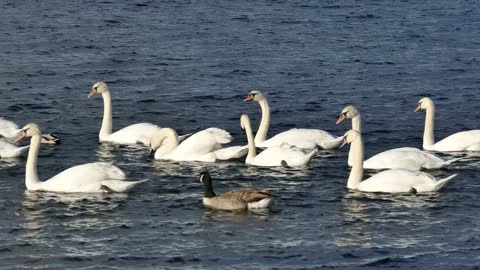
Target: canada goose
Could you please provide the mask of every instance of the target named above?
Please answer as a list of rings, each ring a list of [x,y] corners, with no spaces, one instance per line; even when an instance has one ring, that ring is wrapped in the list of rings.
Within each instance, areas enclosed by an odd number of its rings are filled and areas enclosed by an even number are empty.
[[[268,207],[271,203],[273,196],[268,191],[264,190],[243,189],[230,191],[223,193],[218,196],[214,193],[212,186],[212,178],[208,172],[201,172],[199,179],[204,185],[205,192],[203,198],[203,203],[206,207],[223,210],[242,210]]]

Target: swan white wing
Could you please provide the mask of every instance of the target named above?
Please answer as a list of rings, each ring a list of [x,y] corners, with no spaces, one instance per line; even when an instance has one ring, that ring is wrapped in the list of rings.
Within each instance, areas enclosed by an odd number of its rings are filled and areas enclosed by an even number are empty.
[[[385,151],[375,155],[370,158],[364,162],[364,168],[369,169],[400,169],[419,170],[422,168],[430,169],[439,168],[445,165],[445,161],[436,155],[426,152],[416,148],[408,147],[404,147],[402,148],[397,148]]]
[[[311,149],[316,148],[317,145],[324,149],[331,149],[337,147],[341,144],[341,138],[338,138],[325,131],[316,129],[298,129],[294,128],[287,131],[280,133],[269,139],[263,142],[258,143],[258,147],[272,147],[279,146],[283,143],[287,143],[294,146],[305,149]]]
[[[175,155],[181,154],[186,155],[191,154],[200,155],[209,153],[220,148],[222,144],[229,143],[232,139],[231,135],[226,131],[221,129],[215,128],[209,128],[194,134],[181,143],[174,151]]]
[[[284,145],[280,146],[268,148],[263,151],[248,163],[257,166],[281,166],[284,160],[287,164],[287,165],[292,167],[297,166],[302,166],[307,164],[318,150],[315,149],[309,153],[305,153],[305,152],[294,147]]]
[[[237,159],[241,158],[247,154],[248,152],[248,145],[246,146],[233,146],[219,149],[214,152],[216,158],[220,160],[224,160]]]
[[[393,169],[378,173],[360,183],[357,187],[358,190],[369,192],[377,192],[400,193],[412,192],[412,188],[419,192],[433,191],[436,188],[437,182],[433,176],[422,172],[402,169]]]
[[[48,180],[41,183],[39,189],[43,190],[59,192],[104,192],[101,188],[102,182],[108,180],[125,180],[125,175],[123,171],[117,167],[109,163],[97,162],[95,163],[90,163],[72,167],[60,173]]]
[[[101,141],[105,141],[123,144],[142,144],[148,146],[150,143],[152,136],[157,132],[161,130],[159,126],[148,123],[137,123],[139,124],[134,124],[126,127],[115,132],[109,135],[104,138],[101,138]]]
[[[439,151],[465,151],[469,149],[475,149],[475,147],[471,147],[480,144],[480,130],[472,130],[466,131],[456,133],[449,136],[438,142],[434,146],[434,150]]]
[[[0,157],[3,158],[8,158],[17,157],[28,150],[30,146],[18,147],[5,140],[1,139],[0,140]]]
[[[7,120],[2,117],[0,117],[0,135],[1,135],[7,138],[13,138],[19,135],[20,130],[19,129],[18,125],[11,121]]]

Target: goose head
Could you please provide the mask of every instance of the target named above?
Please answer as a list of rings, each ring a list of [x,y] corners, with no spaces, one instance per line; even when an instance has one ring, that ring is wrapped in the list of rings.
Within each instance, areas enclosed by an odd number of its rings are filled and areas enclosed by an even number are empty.
[[[426,97],[420,99],[416,108],[414,112],[417,112],[421,110],[426,110],[434,107],[434,103],[433,102],[430,98]]]
[[[207,171],[200,173],[199,180],[202,184],[203,183],[205,191],[204,196],[204,197],[208,198],[212,198],[216,196],[216,195],[213,190],[212,183],[212,179],[208,171]]]
[[[244,100],[244,102],[256,101],[258,102],[265,99],[265,97],[262,93],[261,91],[257,90],[252,90]]]
[[[347,144],[349,144],[356,140],[361,136],[359,132],[355,130],[351,129],[344,134],[343,138],[343,142],[340,148],[344,147]]]
[[[96,82],[92,87],[92,89],[88,97],[89,98],[97,94],[102,94],[109,91],[107,84],[104,82]]]
[[[360,115],[356,107],[350,105],[346,107],[341,111],[340,116],[336,123],[337,125],[341,123],[345,120],[347,119],[351,119]]]
[[[32,123],[25,125],[21,130],[20,135],[16,138],[15,142],[18,142],[27,137],[32,137],[38,135],[42,135],[42,132],[40,128],[37,124],[33,123]]]

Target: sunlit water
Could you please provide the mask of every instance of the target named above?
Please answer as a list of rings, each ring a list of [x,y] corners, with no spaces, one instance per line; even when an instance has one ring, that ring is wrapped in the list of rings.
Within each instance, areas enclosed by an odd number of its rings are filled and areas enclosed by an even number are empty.
[[[38,171],[43,180],[71,166],[87,162],[112,161],[124,170],[131,180],[149,179],[127,195],[72,195],[26,192],[24,183],[25,157],[0,162],[0,269],[64,269],[71,268],[94,269],[182,268],[203,269],[280,269],[355,268],[478,269],[480,262],[479,173],[480,157],[474,154],[446,170],[431,172],[439,177],[459,173],[440,193],[425,195],[373,195],[347,191],[346,184],[349,172],[346,163],[348,150],[320,152],[309,167],[297,169],[248,167],[240,162],[226,162],[217,164],[154,162],[146,158],[147,149],[139,146],[130,147],[98,144],[103,104],[100,97],[86,99],[92,84],[100,79],[108,82],[113,96],[114,130],[138,122],[149,122],[176,129],[182,134],[213,126],[226,129],[235,137],[234,144],[246,144],[246,139],[240,132],[239,115],[247,112],[257,127],[260,117],[259,105],[242,102],[250,90],[259,89],[267,94],[272,108],[271,135],[292,127],[320,128],[341,136],[351,123],[334,126],[339,113],[348,104],[355,104],[363,114],[366,157],[391,148],[405,146],[421,147],[424,113],[411,114],[419,98],[430,95],[437,104],[436,137],[441,138],[458,131],[479,128],[479,61],[480,9],[475,1],[136,1],[5,1],[0,4],[0,84],[1,88],[0,115],[21,124],[36,122],[47,132],[53,132],[62,138],[62,145],[41,147]],[[201,206],[202,187],[196,177],[203,170],[211,171],[217,193],[236,188],[267,188],[278,196],[271,210],[246,213],[214,212]]]

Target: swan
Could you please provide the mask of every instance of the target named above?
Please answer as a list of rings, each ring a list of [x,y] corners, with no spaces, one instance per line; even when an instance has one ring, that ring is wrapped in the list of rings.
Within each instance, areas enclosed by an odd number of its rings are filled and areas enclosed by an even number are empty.
[[[364,148],[361,134],[357,131],[352,129],[345,133],[341,147],[351,142],[351,148],[353,148],[349,155],[353,155],[353,164],[347,184],[347,188],[361,191],[370,192],[401,193],[409,192],[414,193],[431,192],[440,190],[450,179],[454,178],[457,174],[452,175],[446,178],[437,181],[433,176],[422,172],[404,169],[392,169],[380,172],[363,181],[363,166]]]
[[[267,135],[270,122],[270,108],[266,97],[258,89],[250,92],[244,100],[246,102],[255,101],[259,103],[262,111],[262,118],[257,132],[255,138],[255,144],[257,147],[264,148],[279,146],[284,143],[288,143],[290,145],[305,149],[312,149],[318,147],[325,149],[331,149],[338,148],[342,141],[341,137],[336,137],[325,131],[316,129],[301,129],[293,128],[287,131],[282,132],[267,140]]]
[[[315,148],[309,152],[305,152],[301,149],[294,146],[289,145],[285,143],[281,145],[267,148],[257,155],[250,121],[248,115],[244,114],[240,117],[241,128],[245,130],[248,142],[248,152],[246,160],[246,164],[257,166],[287,166],[291,167],[302,166],[308,164],[318,150],[319,149]]]
[[[9,139],[14,139],[20,134],[21,130],[16,123],[13,122],[5,119],[2,117],[0,117],[0,137],[3,137]],[[41,143],[48,144],[57,144],[61,141],[60,140],[56,135],[50,134],[42,134],[41,141]]]
[[[125,175],[121,169],[109,163],[98,162],[85,164],[72,167],[60,173],[46,181],[40,181],[37,172],[37,162],[40,146],[41,135],[42,133],[38,125],[31,123],[22,128],[20,134],[16,140],[17,142],[27,137],[31,137],[30,148],[26,165],[26,171],[25,182],[27,190],[34,191],[47,191],[67,193],[91,193],[110,192],[123,193],[128,191],[138,184],[146,181],[124,181]]]
[[[222,143],[223,144],[229,143],[232,139],[231,135],[227,131],[217,128],[209,128],[198,132],[192,135],[181,143],[177,134],[176,131],[170,128],[163,128],[152,137],[149,156],[159,160],[190,161],[215,162],[217,159],[216,151],[221,148]],[[229,153],[223,153],[222,157],[225,158]],[[230,153],[232,156],[235,153]]]
[[[364,169],[371,169],[375,170],[388,169],[408,169],[412,170],[431,169],[438,169],[451,164],[456,161],[460,160],[460,158],[447,161],[436,155],[411,147],[403,147],[389,150],[379,153],[364,161],[363,166]],[[352,119],[352,129],[361,133],[361,116],[358,110],[353,106],[347,106],[341,111],[339,119],[336,123],[337,125],[348,119]],[[347,165],[352,166],[353,162],[353,156],[352,154],[353,148],[350,148],[350,152]]]
[[[434,137],[434,123],[435,107],[433,102],[429,97],[425,97],[420,99],[416,108],[414,112],[417,112],[421,110],[425,110],[426,114],[425,125],[423,139],[423,148],[427,150],[436,151],[446,152],[459,151],[480,151],[480,130],[472,130],[460,132],[451,135],[436,143]]]
[[[203,203],[206,207],[223,210],[241,210],[248,209],[267,208],[271,203],[273,197],[269,191],[264,190],[244,189],[228,191],[217,196],[213,191],[211,175],[207,172],[201,172],[199,179],[204,186],[204,190]]]
[[[161,130],[159,126],[148,123],[139,123],[128,126],[112,134],[112,106],[111,95],[108,87],[105,82],[96,82],[93,86],[88,98],[89,98],[97,94],[101,94],[104,102],[104,112],[102,124],[99,134],[99,142],[111,142],[121,144],[141,144],[148,146],[153,135]]]

